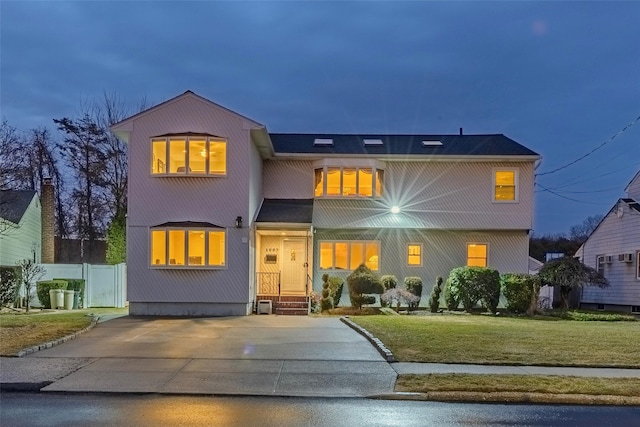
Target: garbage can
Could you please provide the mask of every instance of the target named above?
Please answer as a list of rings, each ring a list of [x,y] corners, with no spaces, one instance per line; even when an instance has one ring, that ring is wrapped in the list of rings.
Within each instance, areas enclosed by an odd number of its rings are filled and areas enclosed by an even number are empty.
[[[55,303],[56,305],[57,291],[59,290],[55,289],[51,289],[49,290],[50,302],[50,307],[48,308],[55,309],[56,307]]]
[[[60,308],[64,307],[64,290],[60,289],[56,289],[52,291],[54,291],[53,298],[51,298],[51,307],[54,309]]]
[[[75,291],[71,290],[65,290],[64,293],[64,308],[65,310],[69,310],[73,309],[74,295]]]
[[[73,305],[73,309],[78,309],[79,303],[79,291],[74,291]]]

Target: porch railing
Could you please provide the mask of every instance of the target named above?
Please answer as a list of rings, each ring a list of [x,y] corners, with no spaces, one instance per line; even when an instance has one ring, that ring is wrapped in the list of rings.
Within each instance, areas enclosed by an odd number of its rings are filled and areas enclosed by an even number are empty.
[[[280,272],[257,272],[258,294],[260,295],[280,295]]]

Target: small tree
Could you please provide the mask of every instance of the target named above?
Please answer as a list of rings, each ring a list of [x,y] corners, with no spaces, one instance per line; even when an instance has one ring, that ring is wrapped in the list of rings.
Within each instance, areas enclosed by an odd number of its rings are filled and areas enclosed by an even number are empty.
[[[387,290],[381,295],[380,300],[385,303],[385,306],[389,306],[393,307],[395,301],[396,307],[396,311],[399,311],[401,303],[405,303],[409,307],[413,304],[419,302],[420,298],[414,295],[406,289],[398,288],[392,288]]]
[[[336,276],[332,276],[328,278],[329,285],[330,295],[333,301],[333,307],[338,307],[340,302],[343,290],[344,284],[344,280],[341,278]]]
[[[349,294],[352,306],[361,309],[363,304],[371,304],[375,302],[375,296],[365,294],[383,294],[383,287],[378,276],[371,271],[366,265],[362,264],[351,273],[347,278],[347,282],[349,290]]]
[[[404,282],[406,289],[410,292],[417,297],[417,301],[414,301],[408,305],[410,310],[417,308],[419,304],[422,292],[423,285],[421,277],[411,276],[409,277],[405,277]]]
[[[118,264],[126,262],[126,220],[121,216],[119,217],[114,217],[108,228],[106,237],[107,241],[106,258],[106,262],[109,264]]]
[[[549,261],[543,265],[538,274],[542,285],[559,286],[560,301],[563,308],[568,308],[569,304],[569,294],[573,288],[585,286],[598,286],[602,288],[610,286],[608,280],[597,271],[590,267],[585,265],[577,259],[572,257],[564,257]]]
[[[439,309],[440,303],[440,296],[442,289],[442,285],[443,279],[442,277],[438,277],[435,285],[430,295],[429,305],[431,313],[437,313]]]
[[[322,298],[320,301],[320,307],[322,312],[329,310],[333,308],[333,301],[330,295],[329,282],[328,280],[329,278],[328,274],[323,274],[322,278],[323,282]]]
[[[31,303],[33,284],[45,274],[46,270],[41,265],[35,264],[31,259],[24,259],[15,263],[21,268],[22,282],[25,292],[25,299],[26,311],[29,312]]]
[[[394,275],[384,275],[381,277],[381,281],[384,291],[385,292],[391,289],[393,289],[397,287],[397,277]],[[390,303],[385,300],[381,298],[380,302],[382,307],[387,307]]]
[[[10,306],[16,299],[21,281],[21,269],[17,267],[0,266],[0,305],[5,306]]]
[[[444,298],[445,304],[448,310],[452,311],[457,309],[460,303],[460,299],[456,290],[452,289],[452,281],[451,274],[445,283]]]

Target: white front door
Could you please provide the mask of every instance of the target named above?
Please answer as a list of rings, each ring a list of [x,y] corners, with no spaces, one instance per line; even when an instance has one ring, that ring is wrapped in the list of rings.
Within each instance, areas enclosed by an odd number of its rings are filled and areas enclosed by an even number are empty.
[[[283,241],[282,264],[281,293],[293,295],[305,295],[306,267],[305,269],[306,255],[306,247],[304,239],[288,239]]]

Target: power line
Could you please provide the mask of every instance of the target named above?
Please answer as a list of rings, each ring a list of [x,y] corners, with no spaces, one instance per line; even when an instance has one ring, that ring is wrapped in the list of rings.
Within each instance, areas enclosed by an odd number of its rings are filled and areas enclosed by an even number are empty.
[[[545,191],[555,195],[561,198],[580,203],[594,205],[607,205],[610,203],[597,203],[589,202],[572,198],[565,196],[554,191],[546,187],[545,187],[538,183],[535,184],[540,187]]]
[[[569,163],[557,168],[547,172],[536,174],[536,176],[542,176],[551,174],[557,172],[566,168],[584,159],[611,142],[618,136],[626,131],[639,121],[640,121],[640,115],[632,121],[614,135],[607,140],[584,155],[573,161]]]

